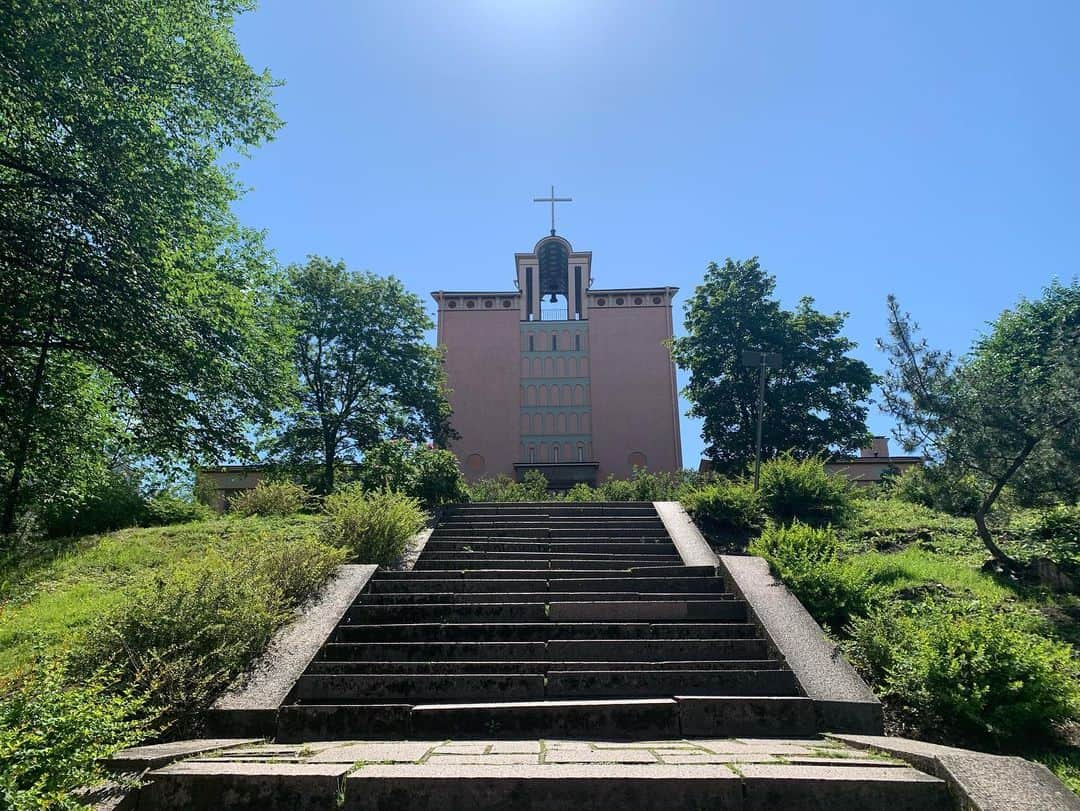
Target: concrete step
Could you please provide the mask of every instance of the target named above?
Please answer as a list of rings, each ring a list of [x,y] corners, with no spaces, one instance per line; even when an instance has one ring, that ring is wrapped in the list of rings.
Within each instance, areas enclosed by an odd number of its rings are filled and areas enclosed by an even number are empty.
[[[596,599],[585,601],[573,601],[576,596],[598,596],[585,593],[566,595],[571,599],[563,602],[556,601],[553,596],[548,608],[548,618],[553,622],[612,622],[745,621],[747,617],[745,603],[728,595],[699,595],[708,599],[683,599],[694,595],[678,595],[637,594],[632,600]]]
[[[474,570],[457,568],[399,571],[380,571],[372,578],[371,583],[406,580],[435,579],[453,580],[460,579],[522,579],[531,580],[561,578],[586,578],[638,576],[643,577],[711,577],[716,574],[714,566],[647,566],[621,568],[569,570],[541,568],[521,570],[515,569]]]
[[[552,671],[546,675],[546,694],[548,698],[586,698],[681,695],[794,696],[798,696],[798,686],[793,674],[787,670],[776,669],[760,670],[676,670],[672,669],[652,670],[594,670]]]
[[[366,623],[377,624],[417,623],[437,621],[444,622],[541,622],[547,619],[547,605],[543,602],[521,603],[436,603],[393,605],[354,605],[348,610],[346,619],[349,623],[360,624]]]
[[[617,565],[660,563],[669,564],[681,561],[671,544],[612,544],[606,549],[598,544],[570,544],[558,545],[521,543],[495,544],[485,547],[478,544],[464,544],[458,549],[456,545],[440,544],[433,546],[429,543],[422,556],[422,560],[443,559],[473,560],[490,563],[502,559],[546,561],[565,560],[601,560],[606,566]]]
[[[765,659],[771,657],[765,639],[745,638],[711,639],[675,639],[669,638],[649,639],[553,639],[547,643],[546,656],[554,660],[601,661],[638,660],[642,661],[667,660]]]
[[[510,592],[534,593],[551,590],[570,592],[602,592],[609,591],[681,593],[721,593],[725,591],[725,580],[719,577],[632,577],[624,573],[617,576],[603,577],[585,576],[574,578],[567,577],[559,578],[557,584],[549,585],[549,577],[514,578],[448,578],[420,577],[409,579],[372,579],[364,595],[372,595],[439,593]]]
[[[660,739],[667,737],[731,738],[810,737],[820,732],[812,700],[796,696],[677,696],[665,698],[637,699],[549,700],[495,703],[485,702],[415,705],[406,703],[350,704],[287,704],[279,712],[277,738],[278,742],[393,737],[400,739],[496,736],[511,740],[532,736],[563,738]]]
[[[539,566],[554,571],[596,569],[602,570],[614,567],[637,568],[660,566],[667,567],[681,565],[681,560],[677,554],[661,555],[588,555],[538,554],[529,555],[517,554],[482,554],[463,552],[449,553],[442,552],[421,555],[413,570],[420,571],[451,568],[468,570],[474,572],[492,569],[504,570],[511,569],[534,569]]]
[[[757,639],[757,627],[745,622],[719,623],[603,622],[476,622],[470,623],[450,622],[338,625],[325,649],[331,649],[334,643],[399,642],[545,642],[551,640],[606,640],[610,642],[641,640],[693,640],[703,645],[726,639],[752,639],[764,645],[764,640]],[[637,658],[632,655],[620,654],[609,658]],[[660,658],[683,658],[678,653]],[[718,658],[704,654],[692,658]],[[580,658],[559,656],[554,658]]]
[[[474,594],[452,595],[437,595],[445,599],[438,602],[423,601],[424,595],[391,595],[380,598],[391,602],[364,603],[352,606],[343,620],[344,624],[419,622],[438,620],[464,622],[494,621],[498,622],[550,620],[554,622],[619,622],[744,621],[747,617],[745,604],[729,595],[690,595],[556,593],[529,595]],[[368,599],[377,600],[381,597],[376,595]]]
[[[494,659],[474,661],[457,660],[351,661],[335,661],[320,659],[313,662],[306,672],[310,674],[374,674],[381,673],[404,674],[437,674],[504,673],[545,674],[555,671],[580,670],[586,669],[582,661],[516,660],[504,660]],[[647,662],[643,661],[589,662],[587,669],[606,670],[771,670],[783,668],[779,660],[754,660],[670,661]]]
[[[387,673],[324,673],[303,675],[294,687],[292,697],[297,703],[362,703],[406,701],[413,703],[434,698],[461,701],[500,699],[512,700],[690,695],[793,696],[799,693],[793,675],[787,670],[576,670],[552,671],[548,673],[501,673],[493,669],[482,673],[399,674]]]
[[[469,604],[474,603],[540,603],[547,604],[559,602],[620,602],[643,601],[657,602],[667,600],[679,602],[693,601],[734,600],[735,596],[729,593],[715,592],[688,593],[684,592],[660,593],[654,592],[610,591],[585,592],[560,590],[520,592],[506,591],[470,592],[413,592],[382,594],[362,594],[356,599],[355,606],[377,605]]]
[[[456,517],[440,520],[436,531],[447,529],[462,529],[486,531],[492,529],[524,529],[546,531],[571,529],[570,530],[601,528],[613,530],[664,529],[664,524],[658,516],[645,517],[549,518],[540,520],[518,521],[495,517]]]
[[[318,662],[348,661],[352,662],[377,661],[388,659],[411,661],[455,661],[500,660],[543,660],[546,656],[546,643],[542,641],[525,642],[463,641],[438,641],[404,642],[389,640],[384,642],[330,642],[323,647]]]
[[[434,699],[457,700],[489,700],[494,697],[510,700],[542,699],[545,695],[545,676],[541,674],[489,674],[418,674],[404,675],[382,674],[304,674],[293,688],[293,699],[300,703],[364,703],[406,701],[412,703]]]
[[[631,555],[649,555],[654,554],[673,555],[675,548],[670,541],[655,542],[647,540],[590,541],[540,542],[513,540],[437,540],[431,539],[424,549],[424,556],[439,552],[507,553],[577,553],[600,554],[609,557],[620,554]]]

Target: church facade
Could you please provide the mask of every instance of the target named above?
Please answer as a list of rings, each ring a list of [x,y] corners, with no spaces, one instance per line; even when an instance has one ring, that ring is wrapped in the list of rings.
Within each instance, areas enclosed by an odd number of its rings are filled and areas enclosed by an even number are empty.
[[[531,468],[543,473],[554,488],[566,488],[579,481],[594,484],[611,474],[626,478],[636,466],[666,472],[682,468],[675,371],[666,343],[673,335],[672,303],[677,287],[593,288],[592,252],[576,250],[553,230],[528,253],[515,254],[515,289],[511,291],[436,291],[431,294],[437,304],[438,343],[444,350],[454,428],[461,437],[450,444],[468,480],[505,474],[519,479]]]

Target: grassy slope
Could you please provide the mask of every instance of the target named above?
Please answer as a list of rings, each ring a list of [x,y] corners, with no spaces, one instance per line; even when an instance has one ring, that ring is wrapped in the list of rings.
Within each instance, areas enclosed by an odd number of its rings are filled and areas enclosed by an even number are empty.
[[[164,527],[127,529],[108,534],[60,541],[19,561],[0,574],[0,680],[32,664],[37,645],[48,651],[61,651],[76,643],[81,632],[97,617],[123,600],[124,590],[133,582],[188,558],[196,558],[209,549],[228,549],[269,533],[287,539],[316,533],[315,518],[300,515],[288,518],[224,518]]]
[[[840,532],[853,554],[850,562],[871,572],[875,581],[890,591],[936,590],[956,595],[966,595],[992,605],[1014,602],[1027,605],[1045,616],[1045,634],[1075,644],[1080,643],[1080,599],[1075,595],[1054,594],[980,571],[988,554],[975,535],[973,522],[900,501],[859,499],[856,503],[854,515]],[[1023,754],[1046,764],[1075,792],[1080,793],[1080,750],[1071,748],[1028,751]],[[1024,557],[1024,542],[1020,533],[1015,533],[1008,550]],[[1019,513],[1006,518],[1010,528],[1028,523],[1029,516]]]

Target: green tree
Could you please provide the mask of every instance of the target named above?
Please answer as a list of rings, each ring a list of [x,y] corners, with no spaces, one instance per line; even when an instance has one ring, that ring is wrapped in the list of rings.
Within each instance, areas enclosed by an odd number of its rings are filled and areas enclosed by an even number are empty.
[[[889,358],[891,368],[883,383],[885,407],[898,419],[898,437],[908,449],[925,447],[954,477],[972,473],[981,484],[981,499],[973,514],[979,536],[993,556],[1012,570],[1020,567],[996,543],[985,520],[1007,484],[1029,493],[1054,494],[1074,501],[1080,491],[1080,282],[1075,280],[1067,286],[1055,281],[1034,301],[1023,300],[1013,309],[1002,312],[988,333],[978,338],[969,354],[959,360],[931,348],[918,334],[918,326],[891,295],[888,300],[890,338],[878,342]]]
[[[266,260],[258,235],[240,227],[229,209],[240,189],[221,158],[224,151],[241,154],[270,137],[279,124],[270,99],[272,80],[246,64],[231,32],[235,15],[251,7],[249,0],[165,0],[153,3],[124,0],[11,0],[0,5],[0,316],[1,433],[11,437],[0,460],[0,533],[10,533],[23,496],[27,469],[62,468],[67,442],[54,442],[45,400],[63,398],[62,371],[78,363],[124,395],[111,400],[144,453],[192,455],[243,451],[248,421],[264,412],[283,382],[279,333],[259,315],[267,295]]]
[[[846,313],[823,314],[815,309],[813,299],[805,296],[793,311],[784,310],[774,296],[775,278],[762,269],[756,256],[747,260],[709,264],[703,281],[686,304],[685,337],[673,340],[672,353],[677,365],[690,371],[690,381],[683,394],[693,403],[689,415],[704,419],[703,436],[707,454],[722,472],[741,472],[754,457],[758,370],[741,366],[742,350],[760,350],[783,353],[783,366],[769,370],[763,437],[763,458],[769,459],[789,450],[801,459],[833,450],[843,453],[855,452],[870,439],[865,423],[870,389],[876,378],[868,366],[848,354],[857,344],[841,335]]]
[[[311,256],[306,264],[289,266],[279,300],[280,311],[294,333],[292,353],[299,380],[296,404],[275,420],[265,446],[272,457],[287,465],[301,467],[316,463],[322,468],[321,491],[332,492],[338,464],[356,461],[367,449],[384,440],[394,438],[441,443],[450,437],[448,402],[445,396],[441,354],[425,342],[423,333],[433,327],[419,298],[407,291],[398,279],[362,272],[349,272],[344,263]]]

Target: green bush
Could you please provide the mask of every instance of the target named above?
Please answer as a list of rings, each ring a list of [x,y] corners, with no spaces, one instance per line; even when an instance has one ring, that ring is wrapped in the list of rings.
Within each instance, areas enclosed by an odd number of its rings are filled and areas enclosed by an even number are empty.
[[[199,718],[217,694],[265,648],[273,631],[289,617],[292,609],[315,591],[345,557],[342,551],[311,538],[283,542],[267,536],[228,552],[210,551],[198,559],[185,561],[163,574],[157,574],[133,587],[123,602],[89,631],[74,661],[85,672],[93,672],[103,663],[122,673],[125,684],[149,695],[151,704],[161,709],[164,725],[189,733],[197,729]]]
[[[877,597],[877,589],[872,585],[869,575],[844,559],[841,543],[832,528],[815,528],[796,521],[790,525],[770,525],[749,546],[748,552],[766,558],[781,579],[819,622],[834,630],[842,630],[854,617],[866,614]]]
[[[298,513],[308,505],[310,495],[304,487],[289,481],[264,481],[259,482],[255,488],[244,491],[233,497],[229,503],[230,511],[243,516],[288,516]]]
[[[934,600],[914,604],[888,603],[853,624],[853,657],[867,670],[883,694],[897,702],[927,729],[953,730],[963,734],[986,734],[1002,740],[1049,734],[1056,723],[1076,719],[1080,713],[1080,671],[1070,646],[1035,634],[1030,617],[975,601]]]
[[[478,502],[510,502],[527,500],[524,486],[506,474],[500,474],[494,477],[480,479],[468,486],[470,500]]]
[[[1037,534],[1043,540],[1075,549],[1080,548],[1080,505],[1057,505],[1039,513],[1037,524]]]
[[[42,506],[39,519],[47,535],[54,537],[96,534],[136,526],[144,519],[145,501],[136,478],[125,471],[111,471],[100,481],[94,484],[86,497],[76,504],[60,501],[47,503]]]
[[[953,515],[970,516],[974,514],[982,499],[978,480],[974,476],[959,474],[941,465],[917,466],[909,468],[889,482],[889,489],[894,497]]]
[[[677,501],[686,492],[703,483],[698,475],[690,471],[666,472],[650,472],[645,468],[635,467],[629,479],[620,479],[610,476],[597,488],[599,500],[614,501]]]
[[[120,749],[138,744],[149,732],[144,716],[144,701],[130,691],[114,691],[112,681],[99,671],[81,679],[72,679],[61,660],[41,660],[34,676],[14,685],[4,685],[0,692],[0,807],[14,811],[39,811],[43,809],[84,809],[71,795],[72,790],[94,785],[107,777],[98,761]]]
[[[147,526],[162,526],[210,519],[214,514],[208,507],[194,499],[188,499],[169,491],[164,491],[150,498],[145,501],[143,519],[140,523]]]
[[[700,488],[690,490],[683,494],[682,504],[696,519],[705,521],[719,528],[745,532],[761,528],[763,520],[763,512],[761,498],[748,483],[724,479],[719,479]]]
[[[602,499],[600,492],[596,489],[583,482],[579,482],[569,489],[565,495],[565,500],[569,502],[588,502],[597,501]]]
[[[525,501],[545,501],[553,499],[553,494],[549,491],[547,478],[538,470],[527,470],[522,479],[522,490]]]
[[[355,559],[363,563],[389,564],[401,556],[405,550],[408,539],[421,530],[425,524],[426,516],[417,500],[404,494],[388,490],[365,492],[359,484],[353,484],[326,498],[324,505],[326,517],[320,534],[326,543],[348,550]]]
[[[436,506],[444,504],[465,502],[469,500],[469,492],[456,458],[450,450],[425,448],[419,451],[416,458],[416,476],[412,489],[408,492],[426,506]]]
[[[430,506],[467,501],[470,496],[455,456],[450,451],[413,444],[403,440],[388,440],[368,449],[356,470],[356,479],[367,491],[390,490],[407,494]]]
[[[825,471],[822,461],[816,458],[796,459],[788,453],[762,464],[760,474],[760,495],[766,512],[776,520],[784,523],[795,520],[814,525],[822,525],[841,521],[850,512],[851,504],[850,486],[845,477],[828,475]]]

